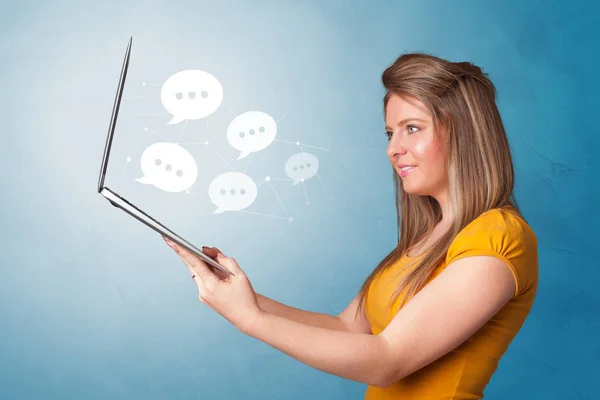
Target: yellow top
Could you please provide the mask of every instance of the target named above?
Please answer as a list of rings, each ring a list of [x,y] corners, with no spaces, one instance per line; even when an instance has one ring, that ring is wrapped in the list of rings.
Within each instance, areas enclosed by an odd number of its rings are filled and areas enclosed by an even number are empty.
[[[537,291],[538,271],[537,238],[527,223],[511,208],[489,210],[482,214],[463,229],[456,237],[449,248],[445,259],[428,280],[430,281],[452,262],[464,257],[482,255],[494,256],[504,261],[513,274],[517,289],[511,300],[493,317],[469,339],[447,354],[388,388],[368,386],[365,400],[408,399],[430,400],[447,399],[483,399],[483,392],[497,366],[500,359],[523,324],[531,308]],[[389,313],[384,312],[398,282],[392,278],[410,258],[404,255],[385,270],[373,281],[367,293],[365,310],[374,335],[380,334],[399,310],[399,300],[392,306]]]

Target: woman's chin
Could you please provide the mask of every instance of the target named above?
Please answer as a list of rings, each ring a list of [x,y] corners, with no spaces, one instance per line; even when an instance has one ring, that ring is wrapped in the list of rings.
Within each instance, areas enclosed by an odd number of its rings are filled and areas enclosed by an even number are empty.
[[[405,193],[412,195],[422,195],[426,194],[424,188],[419,185],[414,183],[415,182],[409,183],[403,179],[402,182],[402,187]]]

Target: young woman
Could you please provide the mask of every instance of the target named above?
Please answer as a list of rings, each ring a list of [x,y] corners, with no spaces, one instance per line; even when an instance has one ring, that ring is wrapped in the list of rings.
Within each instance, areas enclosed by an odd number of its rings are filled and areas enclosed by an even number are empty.
[[[205,252],[233,271],[235,276],[225,277],[179,246],[167,242],[183,259],[198,287],[200,301],[209,306],[246,334],[258,339],[308,365],[331,374],[368,384],[365,399],[479,399],[503,355],[526,319],[535,298],[538,281],[537,237],[520,214],[513,196],[514,174],[508,140],[495,101],[496,89],[479,67],[467,62],[453,63],[430,55],[414,53],[402,55],[383,74],[385,127],[389,142],[387,154],[393,167],[397,198],[399,244],[373,271],[354,300],[337,316],[309,312],[287,306],[256,293],[236,261],[214,248],[204,248]]]

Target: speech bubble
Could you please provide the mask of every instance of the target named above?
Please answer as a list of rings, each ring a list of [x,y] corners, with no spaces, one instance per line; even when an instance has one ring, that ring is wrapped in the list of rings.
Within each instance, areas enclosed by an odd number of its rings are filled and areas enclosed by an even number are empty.
[[[166,80],[161,89],[161,101],[166,110],[174,116],[167,124],[175,124],[185,120],[194,120],[203,118],[213,113],[221,105],[223,97],[223,89],[221,84],[214,76],[207,72],[199,70],[184,70],[173,75]]]
[[[144,175],[140,178],[135,180],[143,184],[150,184],[162,190],[169,192],[181,192],[190,188],[196,181],[198,174],[198,167],[193,157],[187,150],[180,146],[173,143],[165,142],[159,142],[153,144],[145,149],[141,157],[141,168]]]
[[[209,186],[209,196],[211,200],[218,208],[212,213],[218,214],[227,211],[240,211],[250,206],[256,200],[258,189],[256,183],[247,175],[237,172],[226,172],[215,177]]]
[[[240,156],[236,159],[241,159],[249,155],[250,153],[262,150],[269,146],[275,139],[277,131],[277,125],[274,119],[269,115],[263,112],[257,111],[249,111],[239,115],[230,122],[227,131],[227,138],[232,147],[241,152]]]
[[[316,156],[310,153],[303,152],[290,156],[285,165],[285,171],[287,176],[294,180],[293,186],[300,182],[311,178],[317,174],[319,167],[319,162]]]

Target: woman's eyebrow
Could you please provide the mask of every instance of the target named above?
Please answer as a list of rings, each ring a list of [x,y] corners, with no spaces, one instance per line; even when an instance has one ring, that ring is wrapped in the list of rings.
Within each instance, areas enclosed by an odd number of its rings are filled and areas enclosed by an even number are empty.
[[[400,121],[399,121],[397,125],[400,126],[401,126],[411,121],[418,121],[426,123],[430,121],[428,121],[423,119],[411,117],[412,118],[407,118]],[[387,130],[391,129],[387,124],[385,127],[386,131]]]

